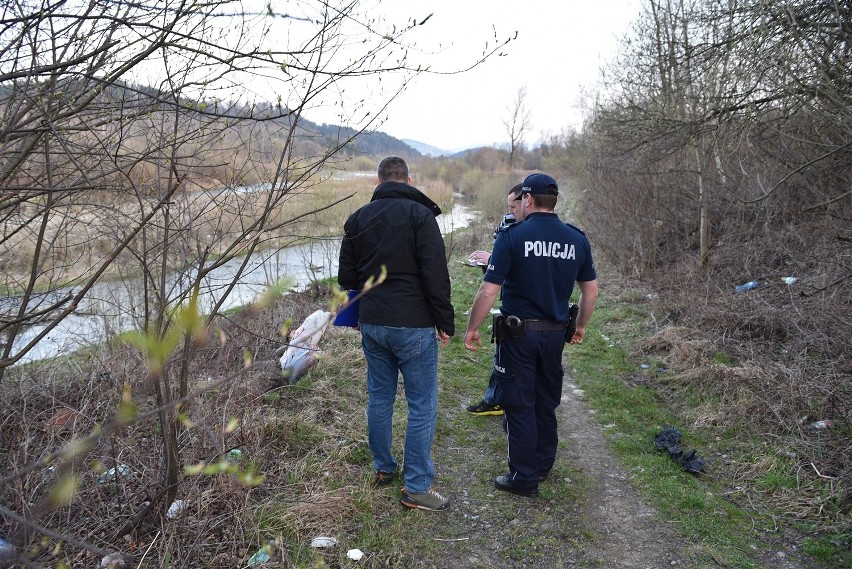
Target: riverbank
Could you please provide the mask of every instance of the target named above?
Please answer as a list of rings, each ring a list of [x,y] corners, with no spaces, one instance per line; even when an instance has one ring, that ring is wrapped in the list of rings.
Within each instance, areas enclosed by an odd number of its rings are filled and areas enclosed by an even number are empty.
[[[211,255],[206,262],[218,265],[204,275],[199,284],[199,305],[202,312],[209,315],[218,304],[220,312],[225,313],[250,305],[269,288],[284,282],[289,290],[300,291],[318,282],[335,277],[340,237],[322,238],[299,237],[288,240],[268,241],[258,247],[250,257],[237,256],[219,259]],[[101,277],[70,314],[21,359],[21,365],[49,357],[66,356],[81,348],[108,341],[116,334],[142,326],[143,313],[140,309],[146,294],[145,287],[156,288],[149,282],[144,282],[139,273],[107,273]],[[443,234],[449,236],[456,230],[464,228],[476,218],[477,212],[464,203],[457,202],[437,220]],[[186,291],[199,269],[191,264],[181,269],[175,267],[164,279],[164,290]],[[40,334],[49,322],[29,325],[18,333],[13,344],[13,356]],[[54,299],[71,298],[84,282],[76,286],[56,287],[41,296]],[[7,297],[5,313],[16,314],[21,300]],[[452,237],[448,237],[448,249],[452,249]],[[335,229],[340,232],[343,221]],[[166,297],[165,302],[175,302]]]

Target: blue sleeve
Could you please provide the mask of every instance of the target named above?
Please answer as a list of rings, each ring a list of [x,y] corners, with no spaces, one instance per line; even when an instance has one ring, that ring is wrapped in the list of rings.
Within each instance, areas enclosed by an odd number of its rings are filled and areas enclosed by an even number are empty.
[[[587,238],[584,235],[583,246],[585,250],[584,261],[582,265],[579,268],[576,280],[579,281],[584,282],[596,280],[596,276],[590,244]]]
[[[497,236],[487,269],[483,279],[488,282],[502,286],[509,273],[511,266],[511,244],[508,231],[502,231]]]

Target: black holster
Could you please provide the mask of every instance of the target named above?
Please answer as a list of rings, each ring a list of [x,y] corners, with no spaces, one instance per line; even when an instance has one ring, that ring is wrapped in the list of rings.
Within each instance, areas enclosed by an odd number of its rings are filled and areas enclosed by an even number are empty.
[[[578,304],[569,304],[569,320],[565,332],[565,343],[570,343],[573,336],[576,331],[577,317],[579,310]]]
[[[498,343],[508,338],[516,339],[522,337],[526,329],[526,325],[525,321],[513,315],[507,316],[500,314],[495,314],[493,318],[492,329],[492,343],[496,342]]]
[[[494,314],[492,321],[492,330],[491,343],[499,343],[504,340],[505,340],[506,336],[505,316],[501,314]]]

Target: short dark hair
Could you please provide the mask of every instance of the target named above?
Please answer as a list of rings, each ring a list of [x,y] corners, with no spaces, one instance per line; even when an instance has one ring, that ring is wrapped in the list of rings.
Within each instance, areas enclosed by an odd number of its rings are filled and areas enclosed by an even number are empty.
[[[395,156],[389,156],[380,161],[377,168],[377,174],[380,181],[385,182],[391,181],[407,183],[409,179],[409,169],[407,163],[403,158]]]
[[[557,196],[544,194],[530,194],[533,202],[536,207],[544,209],[550,211],[554,211],[557,201]]]
[[[514,185],[509,191],[507,195],[511,195],[515,193],[516,197],[521,193],[523,186],[522,182],[518,184]]]

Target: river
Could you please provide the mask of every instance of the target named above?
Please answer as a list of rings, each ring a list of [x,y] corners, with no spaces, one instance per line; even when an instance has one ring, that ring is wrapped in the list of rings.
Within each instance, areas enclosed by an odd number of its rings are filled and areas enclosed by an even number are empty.
[[[141,283],[139,278],[97,283],[79,304],[75,313],[68,316],[17,363],[25,363],[68,354],[85,347],[103,342],[119,333],[137,327],[137,299],[141,298]],[[292,290],[302,290],[317,280],[336,277],[339,240],[314,242],[285,248],[257,252],[250,257],[248,266],[219,310],[224,311],[249,304],[273,284],[286,279]],[[208,314],[234,278],[244,258],[238,258],[230,261],[209,275],[202,284],[199,300],[200,309]],[[478,214],[469,206],[457,203],[451,211],[437,218],[442,234],[446,235],[455,229],[466,227]],[[17,337],[13,345],[13,355],[43,330],[44,326],[35,325],[28,328]],[[60,298],[72,288],[53,292]],[[181,285],[174,280],[168,285],[175,287]]]

